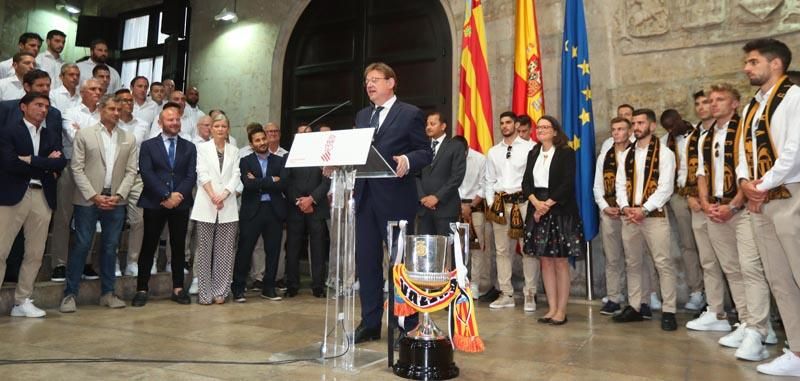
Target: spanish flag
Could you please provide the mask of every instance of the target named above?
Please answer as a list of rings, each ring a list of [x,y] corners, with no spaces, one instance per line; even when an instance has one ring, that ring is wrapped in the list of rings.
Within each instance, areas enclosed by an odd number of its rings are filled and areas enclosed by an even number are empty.
[[[485,154],[493,144],[493,118],[491,100],[484,24],[483,19],[482,0],[468,0],[463,29],[462,50],[460,68],[459,101],[458,114],[458,133],[464,136],[469,143],[469,147]]]
[[[512,110],[516,115],[527,114],[535,123],[545,112],[542,76],[541,58],[534,0],[517,0],[516,14],[514,75],[512,105]],[[531,130],[532,139],[536,140],[535,129]]]

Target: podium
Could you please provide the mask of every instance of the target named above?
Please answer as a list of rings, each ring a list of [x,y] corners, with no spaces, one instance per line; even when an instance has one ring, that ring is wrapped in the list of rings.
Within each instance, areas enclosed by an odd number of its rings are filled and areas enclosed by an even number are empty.
[[[297,134],[287,159],[286,167],[333,167],[331,186],[332,195],[330,209],[331,213],[330,236],[331,240],[327,286],[329,292],[326,301],[325,323],[322,342],[306,348],[273,356],[276,361],[294,358],[313,358],[334,368],[352,372],[385,359],[386,353],[357,348],[354,342],[355,322],[356,318],[355,301],[355,205],[353,194],[356,178],[387,178],[396,177],[396,173],[371,144],[374,133],[374,128],[358,129]]]

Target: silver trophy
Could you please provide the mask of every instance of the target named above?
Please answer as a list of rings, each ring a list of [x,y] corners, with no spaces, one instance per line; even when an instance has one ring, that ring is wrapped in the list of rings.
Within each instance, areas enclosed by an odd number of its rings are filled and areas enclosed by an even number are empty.
[[[421,380],[442,380],[457,377],[459,370],[453,360],[453,352],[451,340],[446,333],[436,326],[428,313],[422,313],[419,325],[399,341],[399,360],[393,367],[395,374],[405,378]],[[415,285],[428,291],[441,289],[449,283],[453,260],[452,250],[453,242],[452,236],[425,235],[411,235],[404,238],[402,251],[408,279]],[[402,232],[399,239],[403,239]]]

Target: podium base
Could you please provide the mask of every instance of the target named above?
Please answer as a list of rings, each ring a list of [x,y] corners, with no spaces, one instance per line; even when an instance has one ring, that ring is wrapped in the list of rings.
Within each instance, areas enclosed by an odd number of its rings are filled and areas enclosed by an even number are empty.
[[[408,337],[403,337],[399,343],[399,360],[394,364],[393,369],[395,375],[408,379],[419,380],[445,380],[458,377],[459,373],[459,369],[453,361],[453,351],[450,340],[446,338],[438,340],[415,340]]]

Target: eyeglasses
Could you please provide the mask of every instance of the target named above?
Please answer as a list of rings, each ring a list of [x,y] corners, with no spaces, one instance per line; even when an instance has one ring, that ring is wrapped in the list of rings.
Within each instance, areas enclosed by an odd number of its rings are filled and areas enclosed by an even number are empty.
[[[509,159],[511,156],[512,150],[513,146],[508,146],[506,154],[506,159]]]
[[[388,78],[382,77],[376,77],[374,78],[366,78],[364,82],[366,86],[367,85],[371,83],[374,84],[381,80],[388,80]]]

